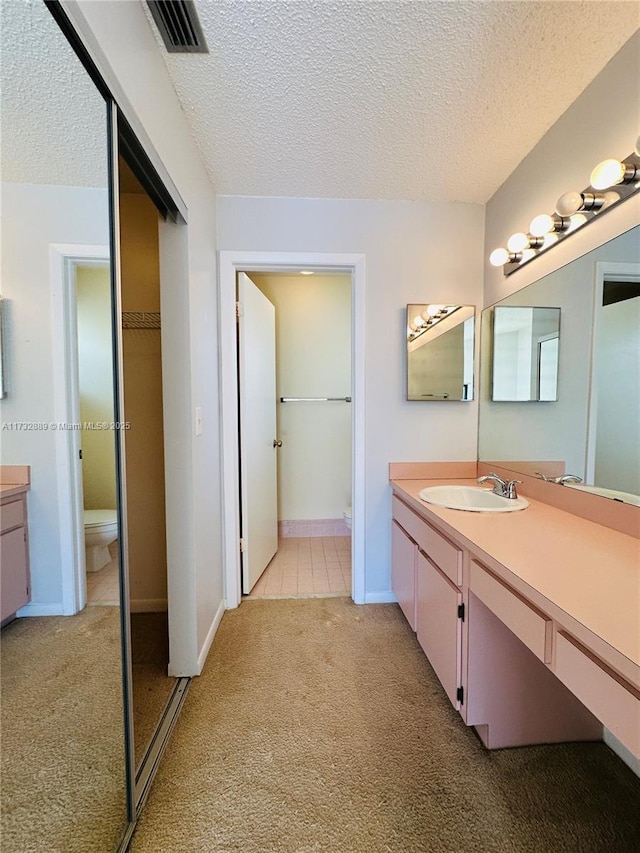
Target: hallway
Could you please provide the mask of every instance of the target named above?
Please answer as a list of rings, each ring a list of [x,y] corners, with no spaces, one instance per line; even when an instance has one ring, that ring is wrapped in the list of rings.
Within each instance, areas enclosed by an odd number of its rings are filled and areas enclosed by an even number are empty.
[[[546,746],[487,752],[449,703],[397,605],[356,606],[346,597],[246,602],[224,615],[202,676],[194,680],[131,845],[133,853],[312,853],[525,853],[630,853],[640,846],[639,780],[601,743]]]

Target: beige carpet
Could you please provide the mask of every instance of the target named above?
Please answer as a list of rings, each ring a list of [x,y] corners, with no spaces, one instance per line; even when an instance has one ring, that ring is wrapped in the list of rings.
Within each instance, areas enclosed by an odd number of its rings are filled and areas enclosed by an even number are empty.
[[[126,828],[124,736],[122,701],[119,610],[114,607],[89,607],[75,617],[20,618],[1,631],[2,775],[1,779],[2,817],[1,850],[8,853],[112,853]]]
[[[425,853],[486,851],[552,853],[622,853],[640,850],[640,781],[602,744],[566,745],[487,752],[446,700],[410,629],[394,604],[358,607],[346,598],[246,602],[224,616],[202,677],[194,680],[131,845],[134,853],[269,853]]]

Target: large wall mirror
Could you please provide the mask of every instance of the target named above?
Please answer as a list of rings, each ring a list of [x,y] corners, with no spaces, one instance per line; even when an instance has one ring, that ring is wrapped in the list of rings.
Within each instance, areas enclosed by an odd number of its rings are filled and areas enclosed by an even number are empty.
[[[517,292],[482,313],[481,328],[479,458],[525,474],[539,473],[552,479],[561,474],[573,474],[583,482],[570,485],[610,498],[640,504],[640,303],[640,225]],[[540,404],[517,402],[497,402],[491,399],[492,318],[505,308],[545,308],[553,306],[560,311],[562,328],[558,353],[557,400]]]
[[[475,307],[467,305],[411,304],[407,305],[407,335],[406,339],[407,379],[407,401],[469,401],[473,399]]]

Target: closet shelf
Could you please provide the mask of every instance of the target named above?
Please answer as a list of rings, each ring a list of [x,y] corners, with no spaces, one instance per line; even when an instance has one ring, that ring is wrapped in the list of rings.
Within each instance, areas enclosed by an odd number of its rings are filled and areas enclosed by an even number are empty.
[[[161,316],[160,312],[122,312],[122,329],[161,329]]]

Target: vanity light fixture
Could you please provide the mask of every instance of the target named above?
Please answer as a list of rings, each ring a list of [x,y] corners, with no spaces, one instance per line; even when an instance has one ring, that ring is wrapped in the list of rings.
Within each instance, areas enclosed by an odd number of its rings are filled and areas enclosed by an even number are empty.
[[[604,205],[606,200],[603,194],[597,193],[570,191],[561,196],[556,203],[555,213],[562,217],[568,217],[580,211],[598,211]]]
[[[538,237],[545,237],[547,234],[555,232],[564,232],[569,230],[571,223],[570,218],[560,216],[554,213],[553,215],[543,214],[535,217],[531,222],[529,228],[531,234]]]
[[[489,259],[491,264],[496,267],[503,266],[508,263],[519,263],[522,259],[521,253],[510,253],[506,248],[498,248],[492,252]]]
[[[540,214],[531,221],[528,232],[516,232],[509,237],[506,248],[501,247],[492,251],[489,257],[490,264],[497,267],[502,266],[504,275],[509,275],[568,236],[577,229],[589,223],[612,207],[640,190],[640,138],[639,136],[633,152],[623,160],[607,159],[598,164],[591,173],[589,186],[581,191],[569,191],[560,196],[552,214]]]
[[[523,232],[517,232],[511,236],[507,242],[507,249],[513,253],[523,252],[529,249],[537,249],[542,247],[544,242],[542,237],[531,234],[532,233],[526,234]]]
[[[430,304],[425,306],[423,311],[408,323],[407,338],[410,341],[414,340],[427,331],[435,326],[439,322],[447,317],[457,310],[461,306],[451,306],[439,304]]]
[[[615,159],[606,159],[597,165],[592,172],[590,178],[590,182],[592,187],[597,190],[604,190],[620,184],[627,184],[640,179],[640,166],[630,162],[622,162]]]

